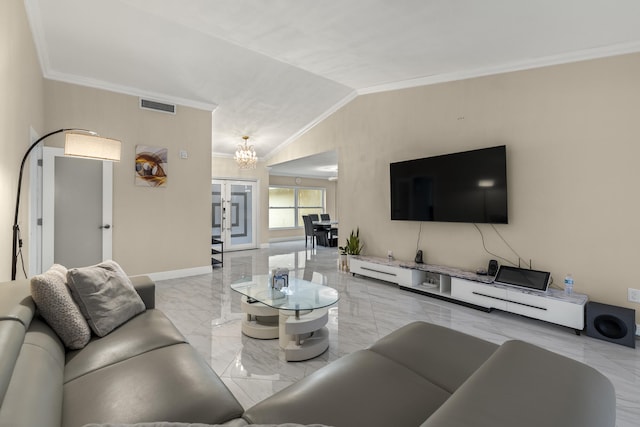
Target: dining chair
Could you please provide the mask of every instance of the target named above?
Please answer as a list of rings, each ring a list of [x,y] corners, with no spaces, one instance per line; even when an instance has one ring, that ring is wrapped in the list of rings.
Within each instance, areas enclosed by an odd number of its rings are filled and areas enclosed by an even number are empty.
[[[334,241],[337,245],[338,232],[338,228],[330,225],[326,226],[326,227],[329,231],[328,237],[329,245],[330,246],[334,246]],[[319,218],[323,221],[330,221],[330,214],[326,213],[322,213]]]
[[[306,248],[310,237],[312,242],[312,247],[315,247],[315,243],[319,236],[322,239],[326,239],[326,231],[318,229],[314,226],[311,219],[309,215],[303,215],[302,218],[304,223],[305,233],[305,246]]]

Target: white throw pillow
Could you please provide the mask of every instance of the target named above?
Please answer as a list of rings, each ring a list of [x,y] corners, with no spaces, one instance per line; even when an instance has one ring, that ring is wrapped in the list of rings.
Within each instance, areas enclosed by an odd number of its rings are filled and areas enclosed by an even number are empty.
[[[66,347],[73,350],[80,349],[86,346],[91,337],[91,331],[84,317],[73,300],[67,286],[67,270],[63,265],[55,264],[46,272],[32,277],[30,285],[32,297],[41,315],[44,319],[60,338]]]
[[[73,297],[94,333],[100,337],[104,336],[133,317],[146,310],[144,303],[136,291],[128,277],[122,269],[115,261],[109,260],[94,266],[69,269],[67,275],[68,286]]]

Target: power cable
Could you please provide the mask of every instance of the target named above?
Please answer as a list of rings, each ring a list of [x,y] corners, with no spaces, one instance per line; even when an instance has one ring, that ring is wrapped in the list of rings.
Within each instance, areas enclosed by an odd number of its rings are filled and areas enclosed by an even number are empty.
[[[513,262],[508,259],[498,255],[488,250],[486,246],[484,236],[481,230],[478,226],[478,225],[474,223],[474,226],[478,231],[481,237],[483,247],[485,251],[486,252],[491,255],[502,260],[507,262],[515,266],[519,265]]]

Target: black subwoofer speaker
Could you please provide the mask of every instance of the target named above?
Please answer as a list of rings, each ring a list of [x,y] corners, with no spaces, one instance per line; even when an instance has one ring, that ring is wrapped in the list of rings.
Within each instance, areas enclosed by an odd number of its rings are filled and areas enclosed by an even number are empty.
[[[595,302],[588,302],[586,308],[586,335],[592,337],[630,347],[635,348],[635,334],[636,330],[635,315],[635,310],[622,307],[609,305]]]

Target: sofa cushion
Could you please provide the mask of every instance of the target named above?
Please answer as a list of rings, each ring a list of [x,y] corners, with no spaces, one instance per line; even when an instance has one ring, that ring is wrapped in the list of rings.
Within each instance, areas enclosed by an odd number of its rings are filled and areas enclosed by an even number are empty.
[[[337,360],[250,408],[245,413],[244,418],[253,423],[272,423],[293,422],[305,424],[314,422],[337,426],[417,426],[434,412],[450,395],[447,391],[435,385],[406,367],[377,353],[367,350],[360,350]]]
[[[370,350],[385,356],[403,365],[442,388],[452,393],[478,369],[497,349],[499,345],[441,326],[424,322],[413,322],[382,338],[371,346]]]
[[[101,338],[136,315],[144,311],[146,306],[134,288],[130,280],[118,264],[111,260],[93,266],[70,269],[67,274],[69,287],[73,297],[94,333]]]
[[[610,381],[595,369],[576,361],[522,341],[508,341],[501,346],[488,361],[475,372],[438,411],[423,423],[421,427],[458,427],[462,426],[489,427],[515,426],[524,427],[556,426],[569,427],[614,427],[616,415],[615,392]]]
[[[3,400],[10,381],[13,374],[13,369],[18,358],[23,341],[26,333],[25,326],[19,321],[12,319],[4,319],[0,321],[0,355],[0,402],[4,401]]]
[[[129,278],[135,289],[143,301],[147,309],[151,309],[155,308],[155,283],[149,276],[145,275],[139,275],[137,276],[130,276]]]
[[[86,374],[64,384],[64,396],[62,406],[62,427],[79,427],[89,423],[132,423],[158,421],[178,421],[190,423],[223,423],[242,416],[243,411],[242,407],[220,379],[189,344],[176,344],[149,351]]]
[[[67,351],[65,371],[65,383],[95,370],[123,361],[146,352],[171,345],[186,342],[183,336],[161,310],[152,309],[144,312],[130,320],[103,338],[94,337],[85,348],[79,351]]]
[[[64,359],[64,346],[55,332],[43,321],[37,318],[32,321],[29,329],[24,336],[24,343],[20,349],[20,354],[14,366],[10,383],[0,409],[0,426],[23,427],[59,427],[61,418]]]
[[[11,319],[17,320],[23,324],[26,329],[29,325],[36,311],[34,302],[30,294],[30,279],[22,279],[3,283],[0,285],[0,320]]]
[[[91,337],[91,331],[84,317],[73,300],[67,286],[67,269],[62,265],[54,264],[48,271],[31,279],[31,295],[38,308],[41,315],[62,340],[66,347],[70,349],[79,349],[84,347],[89,341]]]

